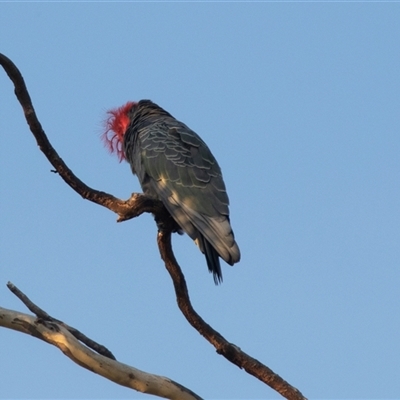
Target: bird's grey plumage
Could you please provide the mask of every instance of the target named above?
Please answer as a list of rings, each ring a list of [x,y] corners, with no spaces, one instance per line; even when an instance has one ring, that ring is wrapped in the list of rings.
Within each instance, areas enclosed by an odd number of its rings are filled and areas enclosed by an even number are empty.
[[[240,255],[229,220],[229,201],[219,165],[207,146],[197,134],[164,110],[149,100],[142,100],[134,104],[129,114],[130,124],[124,136],[123,151],[131,166],[133,173],[137,174],[145,195],[160,199],[178,224],[197,244],[206,257],[209,270],[213,273],[215,282],[222,281],[222,277],[219,256],[231,265],[239,261]]]

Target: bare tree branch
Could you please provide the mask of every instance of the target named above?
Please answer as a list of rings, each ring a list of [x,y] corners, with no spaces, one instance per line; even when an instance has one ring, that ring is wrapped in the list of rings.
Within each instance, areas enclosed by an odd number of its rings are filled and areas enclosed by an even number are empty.
[[[282,378],[266,366],[259,361],[248,355],[235,345],[229,342],[219,333],[215,330],[202,319],[193,308],[191,304],[185,279],[172,251],[170,232],[159,232],[158,237],[158,243],[161,256],[172,279],[177,297],[177,302],[180,309],[189,323],[216,348],[217,352],[222,355],[228,360],[265,383],[275,390],[287,399],[305,399],[298,389],[292,386]]]
[[[200,397],[190,390],[168,378],[152,374],[147,373],[112,359],[96,353],[85,346],[71,333],[67,325],[55,319],[50,320],[48,314],[33,303],[28,299],[29,309],[31,307],[48,316],[44,319],[40,317],[35,318],[29,315],[10,310],[0,307],[0,326],[21,332],[33,336],[57,347],[68,357],[78,365],[102,376],[118,384],[146,394],[151,394],[161,397],[173,400],[202,400]],[[8,286],[25,303],[27,297],[13,285],[9,283]],[[73,330],[77,331],[74,327]]]
[[[301,393],[262,363],[243,352],[236,346],[230,343],[202,319],[196,312],[191,305],[185,280],[181,270],[175,258],[171,245],[171,232],[176,231],[176,225],[160,201],[152,200],[141,194],[132,194],[131,198],[125,201],[116,198],[110,194],[92,189],[77,178],[58,155],[48,140],[36,115],[22,76],[17,67],[5,56],[0,53],[0,62],[15,86],[15,93],[24,111],[25,117],[31,130],[37,141],[39,147],[66,183],[85,199],[92,201],[105,207],[118,214],[118,221],[124,221],[138,216],[145,212],[149,212],[154,214],[159,227],[163,226],[158,235],[158,243],[160,254],[173,281],[178,305],[188,322],[216,348],[217,352],[239,367],[244,369],[250,374],[254,376],[288,399],[293,400],[306,399]]]
[[[35,138],[40,149],[53,166],[55,170],[68,185],[85,199],[89,200],[105,207],[119,215],[118,221],[124,221],[138,216],[145,212],[153,213],[164,217],[168,215],[162,203],[148,198],[140,194],[132,194],[131,198],[125,201],[117,198],[107,193],[93,189],[85,184],[71,171],[52,146],[47,137],[37,117],[23,78],[20,72],[13,62],[4,55],[0,53],[0,63],[13,83],[15,88],[15,94],[22,107],[27,122]]]

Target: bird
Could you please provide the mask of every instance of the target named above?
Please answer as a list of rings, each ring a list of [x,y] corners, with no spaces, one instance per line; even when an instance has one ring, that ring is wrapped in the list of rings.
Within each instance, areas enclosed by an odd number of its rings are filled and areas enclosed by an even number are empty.
[[[131,101],[120,107],[107,111],[102,138],[109,151],[117,155],[120,162],[126,160],[130,165],[132,173],[137,176],[144,194],[150,198],[160,200],[182,230],[194,241],[205,256],[209,272],[213,274],[215,285],[222,283],[223,279],[219,257],[231,266],[240,261],[240,250],[235,240],[229,217],[229,201],[220,166],[210,150],[200,136],[183,123],[176,119],[168,112],[150,100],[141,100],[137,102]]]

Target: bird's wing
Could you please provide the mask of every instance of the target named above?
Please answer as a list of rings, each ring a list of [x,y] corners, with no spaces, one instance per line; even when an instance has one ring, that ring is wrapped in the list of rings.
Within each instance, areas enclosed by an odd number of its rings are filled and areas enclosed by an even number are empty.
[[[185,232],[189,234],[194,240],[198,239],[196,231],[193,226],[211,243],[225,261],[232,264],[239,260],[239,251],[235,242],[229,220],[228,198],[219,165],[206,145],[195,132],[191,130],[185,125],[175,120],[163,121],[152,124],[151,129],[140,129],[139,136],[141,152],[141,159],[144,169],[150,180],[150,185]]]

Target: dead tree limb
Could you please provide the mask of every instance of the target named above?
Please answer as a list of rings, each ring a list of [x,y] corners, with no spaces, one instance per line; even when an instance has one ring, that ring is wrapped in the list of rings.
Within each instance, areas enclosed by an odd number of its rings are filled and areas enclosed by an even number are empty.
[[[190,390],[168,378],[144,372],[140,370],[117,361],[113,358],[104,356],[90,349],[81,343],[74,333],[79,331],[58,320],[51,317],[27,298],[21,291],[12,284],[8,282],[9,289],[21,299],[28,308],[36,310],[39,315],[33,316],[0,307],[0,326],[21,332],[33,336],[57,347],[68,357],[78,365],[102,376],[118,384],[143,393],[155,395],[159,397],[176,400],[202,400],[199,396]],[[95,343],[92,339],[88,339],[91,343]]]
[[[12,61],[0,53],[0,63],[14,84],[16,96],[21,105],[31,131],[36,139],[38,146],[62,178],[68,185],[85,199],[92,201],[109,209],[117,214],[119,222],[134,218],[145,212],[153,213],[158,221],[163,221],[163,230],[158,233],[158,245],[161,256],[172,279],[179,308],[192,326],[216,348],[217,352],[236,365],[268,385],[284,397],[291,400],[302,400],[306,398],[300,392],[262,363],[243,352],[240,348],[230,343],[209,325],[196,313],[191,304],[185,280],[181,270],[175,258],[171,245],[171,233],[174,229],[174,222],[160,201],[154,201],[141,194],[132,194],[131,198],[125,201],[117,198],[107,193],[90,188],[74,175],[57,153],[49,141],[35,113],[31,100],[21,73]]]

